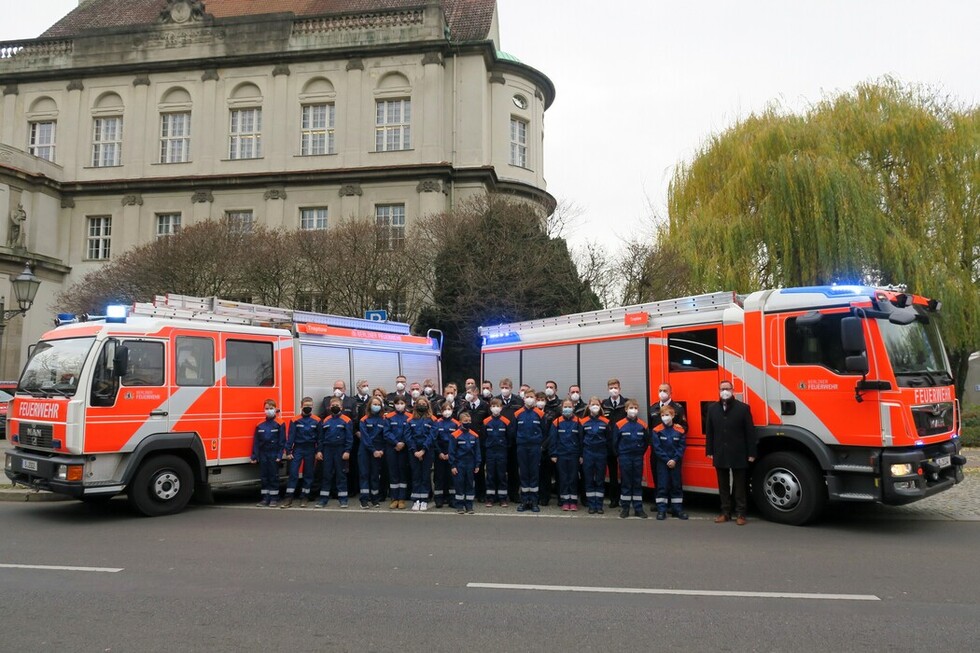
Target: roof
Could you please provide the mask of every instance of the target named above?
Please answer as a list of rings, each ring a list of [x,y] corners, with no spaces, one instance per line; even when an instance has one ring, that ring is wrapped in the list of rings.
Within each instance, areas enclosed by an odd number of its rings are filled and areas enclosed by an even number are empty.
[[[216,19],[284,13],[291,13],[298,17],[331,14],[345,14],[416,8],[423,6],[426,0],[205,0],[204,10]],[[142,26],[156,24],[167,5],[167,0],[85,0],[42,34],[42,38],[63,38],[94,30]],[[490,33],[496,0],[440,0],[453,41],[485,40]]]

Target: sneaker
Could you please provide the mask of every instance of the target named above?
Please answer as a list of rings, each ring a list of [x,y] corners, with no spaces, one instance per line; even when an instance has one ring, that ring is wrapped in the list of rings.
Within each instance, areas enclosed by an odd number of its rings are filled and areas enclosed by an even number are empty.
[[[561,505],[561,511],[566,511],[570,510],[570,507],[566,504]]]
[[[532,512],[537,513],[541,512],[540,511],[540,508],[538,504],[534,504],[531,508]]]
[[[627,518],[629,515],[629,508],[627,507],[623,507],[620,512],[619,517],[622,518]]]
[[[634,511],[635,516],[643,519],[647,519],[649,516],[642,508]]]
[[[398,509],[405,509],[407,506],[407,501],[405,500],[399,500],[398,505]]]
[[[666,518],[666,512],[664,511],[658,511],[657,514],[656,519],[659,520],[665,520]]]
[[[379,501],[372,501],[371,503],[371,507],[374,508],[380,508],[380,504],[381,505]]]
[[[391,501],[389,505],[389,509],[397,509],[398,507],[399,501],[396,499]]]
[[[500,503],[500,507],[505,508],[509,505],[507,501],[503,501]]]
[[[267,507],[271,505],[270,500],[267,498],[259,501],[256,505],[256,507]]]
[[[456,513],[461,515],[466,513],[464,512],[466,512],[464,508],[458,508]]]
[[[573,503],[569,505],[569,510],[572,511],[577,511],[578,509],[578,505],[575,503]]]
[[[604,510],[602,506],[601,506],[596,509],[597,514],[604,514]]]
[[[489,508],[493,507],[493,503],[492,501],[488,501],[485,503],[485,507]]]
[[[416,511],[416,512],[420,510],[420,501],[416,500],[413,504],[411,508],[412,511]]]
[[[293,498],[291,497],[287,497],[283,502],[280,507],[283,509],[287,509],[291,507],[293,503]]]
[[[424,501],[421,501],[419,507],[419,511],[427,511],[428,509],[428,503]]]
[[[329,504],[326,500],[318,500],[314,506],[315,509],[319,509],[324,508]]]
[[[360,507],[363,509],[369,509],[370,505],[368,501],[366,500],[361,500],[360,503]]]
[[[473,508],[471,507],[466,510],[466,514],[471,514],[469,515],[475,514],[475,512]]]
[[[309,502],[307,497],[304,496],[300,501],[299,506],[301,508],[305,508],[307,507]]]
[[[272,499],[268,505],[274,508],[278,506],[278,500],[274,499]]]
[[[517,512],[523,512],[527,509],[526,505],[522,503],[517,506]]]
[[[343,509],[348,508],[348,501],[346,500],[341,500],[339,506]]]

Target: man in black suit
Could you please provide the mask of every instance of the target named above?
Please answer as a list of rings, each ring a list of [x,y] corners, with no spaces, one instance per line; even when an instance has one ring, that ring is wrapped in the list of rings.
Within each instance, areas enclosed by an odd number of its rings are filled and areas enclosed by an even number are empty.
[[[601,402],[603,415],[609,420],[610,427],[614,427],[621,420],[626,418],[625,404],[631,400],[621,395],[621,385],[618,379],[614,378],[607,381],[609,397]],[[619,478],[618,458],[613,446],[612,438],[610,438],[610,446],[607,458],[607,464],[609,479],[610,508],[615,508],[619,506],[620,489]]]
[[[674,411],[673,424],[681,426],[686,432],[688,427],[686,418],[686,414],[682,405],[673,400],[671,386],[667,383],[661,383],[658,389],[658,401],[650,405],[648,411],[648,424],[652,430],[661,420],[661,409],[665,406],[670,406]]]
[[[735,499],[734,509],[737,525],[746,524],[747,496],[747,477],[748,467],[757,457],[755,430],[749,406],[734,398],[732,382],[726,380],[721,382],[719,389],[720,400],[709,407],[706,416],[706,455],[711,459],[716,471],[721,502],[721,513],[715,520],[716,524],[732,520],[732,493]]]

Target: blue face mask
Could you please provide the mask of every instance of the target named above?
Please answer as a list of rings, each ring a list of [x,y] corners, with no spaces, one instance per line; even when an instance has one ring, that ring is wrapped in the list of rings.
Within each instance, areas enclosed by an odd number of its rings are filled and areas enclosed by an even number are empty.
[[[371,412],[375,414],[380,413],[381,409],[381,406],[374,403],[371,407]]]
[[[573,412],[573,408],[569,407],[563,407],[562,412],[563,416],[567,418],[572,416],[574,411]]]

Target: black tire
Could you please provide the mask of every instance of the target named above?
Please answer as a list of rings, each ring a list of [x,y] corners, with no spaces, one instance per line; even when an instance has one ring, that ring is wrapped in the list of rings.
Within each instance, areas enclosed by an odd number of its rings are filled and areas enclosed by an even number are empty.
[[[771,521],[791,525],[802,525],[813,521],[820,517],[827,502],[827,489],[820,470],[804,455],[794,452],[777,452],[768,455],[756,463],[752,475],[752,494],[755,505],[765,518]]]
[[[190,466],[182,459],[173,455],[160,455],[149,458],[142,463],[128,487],[128,498],[133,507],[145,516],[159,516],[177,513],[186,507],[194,492],[194,479]]]

